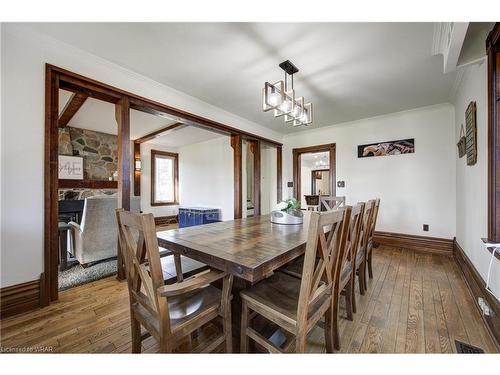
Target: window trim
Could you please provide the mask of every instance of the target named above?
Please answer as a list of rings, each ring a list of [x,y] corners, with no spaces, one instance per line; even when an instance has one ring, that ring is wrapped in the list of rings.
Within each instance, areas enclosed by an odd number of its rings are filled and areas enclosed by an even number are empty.
[[[179,158],[178,153],[174,153],[152,149],[151,152],[151,206],[164,206],[177,205],[179,204],[178,193],[178,162]],[[159,202],[155,201],[155,197],[156,173],[156,155],[170,157],[174,159],[174,201],[170,202]]]

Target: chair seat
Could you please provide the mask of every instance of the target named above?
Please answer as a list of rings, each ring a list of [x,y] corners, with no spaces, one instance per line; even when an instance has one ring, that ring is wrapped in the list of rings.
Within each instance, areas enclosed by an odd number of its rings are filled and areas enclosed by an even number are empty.
[[[221,290],[211,285],[205,287],[179,296],[168,297],[168,301],[171,329],[172,333],[175,334],[182,330],[183,328],[202,314],[206,314],[211,319],[219,313],[219,308],[221,300]],[[159,334],[159,323],[157,318],[141,305],[138,303],[133,303],[132,308],[139,320],[149,323],[155,331]],[[203,325],[206,321],[201,318],[199,326]]]
[[[287,274],[282,272],[276,272],[275,274],[253,286],[240,292],[241,297],[246,300],[250,308],[266,318],[274,322],[290,332],[294,334],[297,320],[297,313],[301,282],[299,278]],[[325,289],[325,293],[311,306],[308,316],[314,316],[320,309],[324,312],[329,305],[329,298],[331,291]],[[275,313],[269,313],[270,309]],[[277,315],[280,319],[275,319]]]

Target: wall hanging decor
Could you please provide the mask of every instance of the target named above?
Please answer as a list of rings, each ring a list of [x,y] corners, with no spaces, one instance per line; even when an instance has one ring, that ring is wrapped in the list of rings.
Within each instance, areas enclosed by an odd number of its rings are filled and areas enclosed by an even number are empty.
[[[383,156],[404,154],[413,153],[415,152],[415,141],[412,137],[412,139],[408,139],[392,141],[375,143],[367,144],[358,146],[358,158],[361,158],[377,156]]]
[[[465,135],[464,128],[463,124],[461,124],[460,135],[459,142],[458,140],[457,146],[458,150],[459,158],[462,158],[466,153],[466,139]]]
[[[476,113],[476,102],[472,101],[467,108],[465,113],[466,127],[466,147],[467,161],[467,165],[471,166],[476,164],[477,160],[477,136]]]
[[[82,180],[84,176],[83,171],[83,158],[81,157],[71,156],[59,155],[59,159],[58,163],[59,167],[58,178],[61,179],[69,179]]]

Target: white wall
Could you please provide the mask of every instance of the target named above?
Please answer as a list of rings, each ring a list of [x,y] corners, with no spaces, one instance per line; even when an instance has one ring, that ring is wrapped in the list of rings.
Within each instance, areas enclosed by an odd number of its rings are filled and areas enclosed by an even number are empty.
[[[301,175],[301,195],[300,199],[301,203],[301,208],[307,208],[307,203],[304,196],[307,195],[311,195],[312,190],[311,177],[312,169],[313,169],[310,163],[302,162],[301,163],[300,173]]]
[[[45,63],[53,64],[145,97],[281,142],[281,135],[275,132],[190,96],[180,92],[86,52],[31,31],[28,25],[14,24],[2,24],[1,43],[2,108],[1,143],[2,202],[1,213],[1,269],[0,288],[36,279],[43,270],[44,193],[44,105]]]
[[[181,206],[194,206],[220,208],[223,220],[232,220],[234,217],[233,151],[230,144],[230,137],[225,136],[211,140],[179,148],[179,176],[180,202]]]
[[[488,209],[487,183],[488,179],[487,142],[488,111],[487,102],[487,64],[485,60],[481,65],[474,65],[467,68],[454,100],[455,108],[455,142],[458,142],[461,124],[465,124],[465,111],[471,101],[476,101],[477,109],[477,163],[473,166],[466,166],[466,156],[458,159],[458,154],[455,150],[456,172],[456,184],[457,188],[456,195],[456,235],[457,241],[482,277],[486,281],[491,254],[483,248],[481,237],[487,237]],[[498,261],[493,261],[494,267],[492,274],[491,286],[496,295],[500,298],[500,267]]]
[[[447,104],[408,111],[306,131],[284,137],[284,187],[287,181],[292,181],[292,148],[331,143],[336,143],[336,158],[337,180],[345,180],[345,188],[337,188],[337,195],[345,195],[349,204],[377,197],[382,198],[377,230],[382,231],[448,238],[455,237],[455,159],[454,113],[453,106]],[[416,152],[411,154],[381,157],[357,158],[357,145],[373,142],[397,140],[415,137]],[[421,226],[425,223],[430,225],[430,231],[424,233]]]

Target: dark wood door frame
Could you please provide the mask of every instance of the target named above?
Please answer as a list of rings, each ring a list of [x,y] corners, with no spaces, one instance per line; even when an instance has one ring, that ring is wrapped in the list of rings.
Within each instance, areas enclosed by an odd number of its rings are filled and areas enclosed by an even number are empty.
[[[301,199],[301,160],[300,155],[310,153],[325,152],[329,152],[330,189],[331,195],[336,196],[336,144],[332,143],[330,144],[325,144],[300,148],[295,148],[292,150],[293,162],[293,186],[294,196],[300,203]]]
[[[249,141],[249,149],[253,156],[253,196],[254,216],[257,216],[261,214],[261,143],[258,141]]]
[[[500,23],[496,23],[494,28],[487,37],[486,43],[488,66],[488,239],[496,243],[500,242],[500,109]]]
[[[130,110],[132,109],[172,119],[183,124],[199,127],[225,134],[238,139],[240,145],[242,139],[261,142],[277,148],[283,147],[281,143],[160,103],[95,80],[50,64],[46,64],[45,81],[45,157],[44,166],[45,170],[44,193],[45,202],[44,215],[44,280],[45,290],[40,305],[45,306],[51,302],[58,299],[58,274],[57,270],[58,256],[58,240],[57,236],[58,220],[58,160],[59,88],[78,94],[83,98],[89,97],[105,101],[114,104],[116,109],[116,118],[119,129],[118,134],[119,155],[125,156],[119,166],[119,185],[120,205],[125,208],[129,208],[130,186]],[[241,189],[241,146],[234,147],[235,171],[235,218],[241,217],[242,204]],[[118,260],[118,278],[123,276],[123,265]]]
[[[316,169],[311,171],[311,185],[312,195],[316,188],[316,183],[315,172],[325,172],[330,170],[328,169]]]

